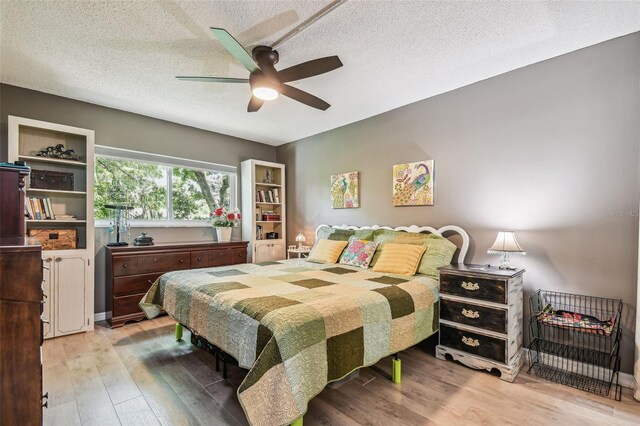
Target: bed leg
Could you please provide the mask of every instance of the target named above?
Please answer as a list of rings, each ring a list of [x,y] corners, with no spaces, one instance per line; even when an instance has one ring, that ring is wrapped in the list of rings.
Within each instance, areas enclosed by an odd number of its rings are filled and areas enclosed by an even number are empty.
[[[182,324],[178,323],[176,323],[175,328],[175,336],[177,341],[181,340],[183,336],[183,328]]]
[[[395,353],[392,358],[392,381],[397,384],[401,384],[401,361]]]
[[[303,426],[303,418],[302,416],[298,418],[292,423],[291,422],[291,426]]]
[[[223,368],[223,379],[227,379],[228,378],[227,367],[227,358],[226,353],[223,352],[222,354]]]

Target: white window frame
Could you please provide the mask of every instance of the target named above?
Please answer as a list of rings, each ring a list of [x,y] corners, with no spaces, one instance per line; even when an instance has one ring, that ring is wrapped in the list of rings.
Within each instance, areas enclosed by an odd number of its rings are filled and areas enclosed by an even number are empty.
[[[105,146],[95,145],[95,157],[105,158],[119,160],[126,160],[173,167],[182,167],[197,170],[224,173],[229,174],[230,207],[233,209],[237,208],[237,167],[219,164],[173,157],[162,155]],[[181,220],[169,219],[149,220],[131,219],[130,223],[132,227],[207,227],[211,226],[208,220]],[[167,204],[169,217],[173,214],[172,207],[172,192],[170,187],[172,170],[170,168],[167,173]],[[95,227],[109,227],[109,219],[95,219]]]

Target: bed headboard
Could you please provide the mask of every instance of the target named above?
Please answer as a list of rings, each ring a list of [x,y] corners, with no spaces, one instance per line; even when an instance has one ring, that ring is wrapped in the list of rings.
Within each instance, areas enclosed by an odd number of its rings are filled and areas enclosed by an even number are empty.
[[[457,253],[457,262],[452,262],[455,263],[463,264],[469,247],[469,237],[465,230],[460,227],[453,225],[444,226],[438,229],[428,226],[419,226],[415,225],[395,227],[381,226],[376,225],[370,226],[365,226],[333,225],[321,224],[316,228],[315,235],[315,239],[317,240],[319,230],[323,227],[328,227],[337,229],[354,230],[373,230],[382,229],[415,233],[421,233],[425,232],[442,236],[448,238],[444,233],[459,235],[462,239],[461,244],[456,244],[460,250]]]

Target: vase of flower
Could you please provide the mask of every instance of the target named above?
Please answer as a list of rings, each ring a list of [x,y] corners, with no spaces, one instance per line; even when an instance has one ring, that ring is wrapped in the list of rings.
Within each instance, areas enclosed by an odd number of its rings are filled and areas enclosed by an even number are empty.
[[[219,242],[230,242],[232,230],[240,222],[241,216],[237,210],[232,211],[221,208],[217,208],[214,213],[210,213],[211,224],[215,228],[217,240]]]
[[[216,231],[217,241],[220,242],[229,242],[231,239],[232,227],[216,227],[215,229]]]

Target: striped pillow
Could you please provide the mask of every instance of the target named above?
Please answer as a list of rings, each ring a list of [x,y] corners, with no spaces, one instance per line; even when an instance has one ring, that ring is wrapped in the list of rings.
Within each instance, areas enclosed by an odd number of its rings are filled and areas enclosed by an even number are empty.
[[[415,274],[422,256],[426,250],[426,246],[422,245],[387,243],[382,247],[380,256],[373,268],[373,272],[380,272],[411,276]]]
[[[345,241],[337,241],[325,239],[322,239],[317,241],[317,242],[311,251],[307,260],[311,262],[319,263],[334,264],[336,263],[340,255],[349,242]]]

